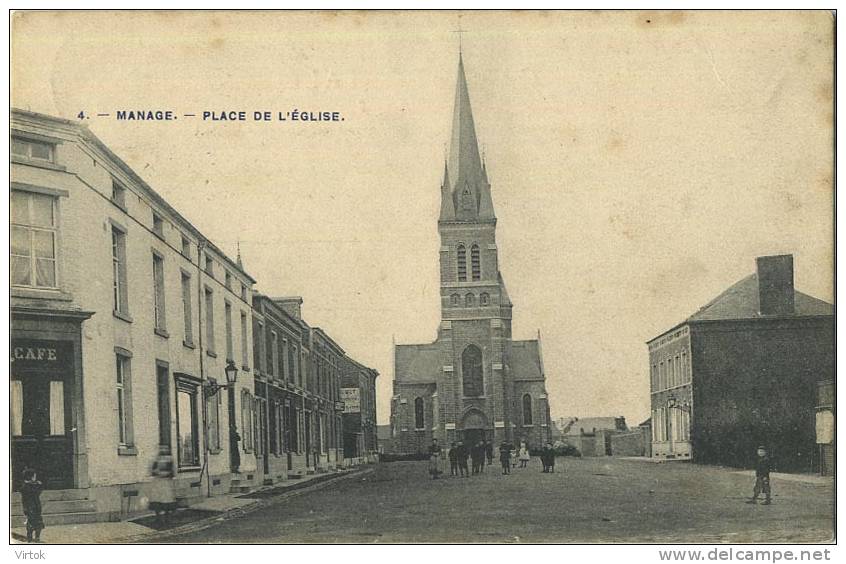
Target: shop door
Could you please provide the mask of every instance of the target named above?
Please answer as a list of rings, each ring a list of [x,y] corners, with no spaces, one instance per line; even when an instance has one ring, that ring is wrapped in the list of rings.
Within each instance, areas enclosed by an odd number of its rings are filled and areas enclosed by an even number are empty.
[[[13,487],[16,491],[22,482],[22,471],[28,467],[36,470],[39,479],[47,489],[62,489],[73,487],[72,446],[70,431],[71,409],[68,381],[57,373],[21,371],[17,372],[13,363],[10,385],[10,432],[12,436],[12,455]]]

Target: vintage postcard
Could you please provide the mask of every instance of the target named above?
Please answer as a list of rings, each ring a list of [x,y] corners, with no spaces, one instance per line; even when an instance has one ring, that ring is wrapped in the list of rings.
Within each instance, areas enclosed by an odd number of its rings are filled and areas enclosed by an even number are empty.
[[[821,544],[835,542],[834,67],[835,12],[812,11],[21,11],[10,12],[10,527],[10,542],[56,544],[304,543]]]

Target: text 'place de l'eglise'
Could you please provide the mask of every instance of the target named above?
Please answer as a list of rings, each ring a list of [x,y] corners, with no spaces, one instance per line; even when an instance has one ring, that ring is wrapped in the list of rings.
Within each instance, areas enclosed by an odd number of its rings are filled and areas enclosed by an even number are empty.
[[[47,524],[124,520],[147,513],[164,480],[179,508],[232,492],[247,493],[320,474],[342,473],[353,466],[427,453],[435,438],[445,450],[454,442],[526,445],[533,453],[547,443],[580,456],[638,456],[752,468],[756,446],[766,444],[785,471],[831,474],[833,465],[834,306],[793,289],[793,256],[750,257],[750,274],[688,318],[647,342],[640,393],[650,395],[651,417],[634,428],[611,416],[609,424],[554,420],[547,390],[540,329],[527,327],[532,340],[512,337],[512,305],[500,268],[492,187],[479,149],[464,64],[460,55],[449,151],[444,165],[438,221],[441,320],[433,343],[394,345],[390,422],[376,434],[376,371],[356,361],[327,331],[309,324],[302,314],[302,298],[269,296],[259,292],[238,252],[233,259],[201,233],[96,136],[78,122],[17,109],[11,111],[11,216],[10,283],[11,300],[10,427],[13,491],[20,489],[24,468],[34,468],[45,487],[43,502]],[[154,462],[163,455],[173,460],[174,472],[165,478],[150,474]],[[565,372],[551,375],[564,393],[579,377]],[[13,498],[13,528],[24,522],[18,498]]]

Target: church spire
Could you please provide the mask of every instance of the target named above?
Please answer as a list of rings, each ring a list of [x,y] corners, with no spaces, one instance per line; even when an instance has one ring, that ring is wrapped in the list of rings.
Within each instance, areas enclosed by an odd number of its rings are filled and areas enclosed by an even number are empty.
[[[463,54],[459,53],[459,59],[454,111],[447,169],[451,172],[452,184],[449,191],[452,201],[455,217],[442,217],[441,220],[463,220],[494,219],[493,210],[486,174],[482,166],[463,61]],[[448,206],[442,203],[442,210]]]

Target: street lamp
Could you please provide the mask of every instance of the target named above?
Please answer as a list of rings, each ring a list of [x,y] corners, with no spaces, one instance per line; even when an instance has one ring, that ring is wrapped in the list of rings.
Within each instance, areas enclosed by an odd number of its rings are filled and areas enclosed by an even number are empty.
[[[238,369],[233,360],[229,360],[224,370],[227,382],[227,384],[223,385],[217,384],[217,381],[209,381],[205,383],[204,390],[206,397],[214,397],[221,389],[234,387],[237,380]]]

